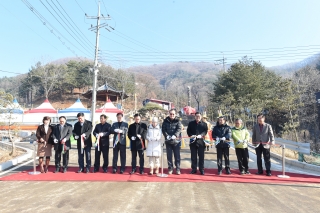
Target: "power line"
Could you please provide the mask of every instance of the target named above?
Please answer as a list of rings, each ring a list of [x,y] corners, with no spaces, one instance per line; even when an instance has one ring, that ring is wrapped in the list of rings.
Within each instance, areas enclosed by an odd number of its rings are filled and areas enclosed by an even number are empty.
[[[9,71],[1,70],[0,71],[1,72],[8,73],[22,75],[27,73],[18,73]]]
[[[42,1],[43,0],[40,0],[41,3],[54,18],[65,30],[82,48],[87,51],[89,52],[91,52],[87,50],[78,40],[78,39],[75,38],[69,31],[57,18],[50,10]],[[48,0],[47,2],[51,8],[56,12],[54,13],[57,13],[56,10],[54,10],[52,6],[50,6],[52,5],[48,3]],[[80,51],[82,52],[90,57],[92,56],[90,55],[91,53],[89,55],[86,53],[84,53],[81,49]],[[60,19],[62,18],[58,15],[60,18]]]
[[[76,1],[78,0],[75,0],[76,3],[83,12],[85,15],[85,12],[78,2]]]
[[[76,55],[76,57],[82,60],[75,52],[76,51],[72,50],[69,46],[68,47],[62,39],[61,41],[61,37],[63,38],[69,43],[80,51],[81,51],[80,49],[71,42],[62,34],[41,15],[27,0],[21,0],[30,10],[30,11],[34,13],[37,18],[42,22],[44,26],[48,28],[50,32],[60,40],[63,45],[67,47],[70,51]],[[54,32],[56,32],[60,35],[58,35]]]

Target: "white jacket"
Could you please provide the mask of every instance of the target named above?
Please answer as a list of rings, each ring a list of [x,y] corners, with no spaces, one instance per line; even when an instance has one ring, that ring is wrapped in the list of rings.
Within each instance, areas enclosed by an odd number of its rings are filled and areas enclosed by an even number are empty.
[[[155,128],[151,125],[149,125],[146,138],[148,140],[148,144],[146,152],[147,156],[161,157],[161,149],[162,151],[161,143],[160,138],[161,140],[161,129],[159,125],[158,124]]]

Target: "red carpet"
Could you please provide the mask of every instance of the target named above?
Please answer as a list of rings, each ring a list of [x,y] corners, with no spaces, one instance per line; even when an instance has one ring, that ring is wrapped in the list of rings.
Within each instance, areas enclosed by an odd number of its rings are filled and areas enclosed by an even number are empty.
[[[67,173],[53,173],[55,167],[51,167],[48,173],[45,173],[37,175],[29,175],[27,171],[22,172],[10,175],[0,178],[0,181],[101,181],[124,182],[130,181],[133,182],[207,182],[205,183],[214,182],[224,182],[247,183],[279,184],[307,183],[312,184],[320,184],[320,177],[316,176],[290,173],[285,173],[291,177],[289,179],[283,178],[279,178],[275,175],[281,174],[281,172],[273,171],[272,176],[268,177],[264,175],[255,175],[256,170],[250,170],[251,175],[240,175],[238,170],[232,170],[233,174],[229,175],[223,174],[219,176],[217,174],[217,169],[205,169],[205,176],[198,174],[188,174],[192,169],[181,169],[181,175],[170,175],[166,178],[161,178],[154,175],[149,175],[146,173],[142,176],[138,173],[131,175],[128,173],[132,170],[129,166],[123,174],[111,174],[112,168],[108,168],[109,173],[91,173],[87,174],[83,173],[79,174],[75,172],[79,169],[77,168],[69,168]],[[165,168],[164,173],[168,172]],[[146,172],[149,170],[145,168]]]

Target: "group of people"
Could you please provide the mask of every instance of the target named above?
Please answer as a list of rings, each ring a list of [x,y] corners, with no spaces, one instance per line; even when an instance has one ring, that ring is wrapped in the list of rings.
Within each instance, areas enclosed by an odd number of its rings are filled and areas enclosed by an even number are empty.
[[[64,116],[59,117],[59,123],[54,127],[50,125],[51,119],[47,116],[43,118],[43,124],[38,127],[36,135],[38,143],[38,151],[40,170],[43,173],[47,173],[53,146],[55,153],[55,173],[60,172],[66,173],[68,169],[69,153],[71,146],[70,139],[72,135],[77,142],[79,173],[83,172],[88,173],[91,171],[91,149],[93,145],[95,149],[95,158],[93,172],[99,172],[100,166],[105,174],[108,172],[110,143],[109,136],[113,133],[113,148],[112,173],[117,173],[118,169],[117,165],[120,152],[120,174],[124,174],[126,162],[126,140],[129,139],[129,144],[131,152],[131,163],[132,169],[130,174],[137,173],[137,158],[139,155],[139,173],[144,175],[144,157],[145,153],[149,157],[150,175],[159,173],[161,153],[164,145],[166,149],[168,168],[168,174],[172,174],[174,170],[177,175],[181,175],[180,164],[181,160],[180,155],[180,149],[182,137],[181,131],[183,127],[175,109],[170,109],[168,117],[164,119],[161,127],[156,117],[152,118],[151,123],[148,125],[142,122],[140,114],[135,114],[133,123],[129,124],[123,121],[123,113],[117,113],[117,121],[110,125],[107,121],[106,115],[101,115],[99,124],[95,125],[94,130],[92,123],[85,119],[83,112],[77,114],[78,122],[73,126],[67,123]],[[248,143],[250,138],[249,132],[243,125],[241,119],[236,119],[234,128],[228,126],[224,117],[219,117],[216,125],[212,130],[212,138],[215,142],[217,153],[218,175],[222,174],[222,157],[224,157],[226,174],[231,174],[229,156],[230,141],[233,139],[239,166],[239,170],[241,174],[250,174],[248,165],[249,159]],[[197,166],[201,175],[205,175],[204,166],[204,153],[208,146],[210,123],[203,119],[201,114],[197,112],[193,121],[189,122],[187,130],[187,134],[190,139],[191,165],[191,174],[197,173]],[[270,145],[274,143],[274,138],[271,126],[265,123],[264,115],[258,115],[258,124],[252,128],[252,144],[256,147],[258,174],[263,174],[262,163],[261,156],[264,155],[265,166],[267,175],[271,177],[270,150]],[[92,143],[92,134],[96,139],[96,144]],[[101,153],[103,158],[102,167],[100,161]],[[161,140],[162,134],[164,137],[164,144]]]

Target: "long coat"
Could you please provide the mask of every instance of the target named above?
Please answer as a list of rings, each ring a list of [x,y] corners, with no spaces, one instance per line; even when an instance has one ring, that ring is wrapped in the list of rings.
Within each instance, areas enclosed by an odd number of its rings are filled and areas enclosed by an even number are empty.
[[[39,125],[36,132],[36,136],[38,141],[38,145],[37,156],[42,157],[47,156],[51,156],[52,154],[52,149],[53,141],[52,136],[53,128],[50,124],[48,127],[47,133],[45,130],[44,124],[41,125]],[[45,142],[47,142],[45,147],[45,144],[40,142],[41,137]]]
[[[111,133],[114,134],[113,140],[113,144],[115,143],[117,139],[118,139],[120,144],[122,145],[126,145],[126,140],[128,129],[128,123],[124,122],[121,123],[120,128],[118,122],[114,122],[112,125],[111,129]],[[119,129],[123,131],[121,134],[117,133],[113,130],[118,129]],[[120,135],[120,139],[119,141],[119,138],[116,137],[119,137],[118,135]]]
[[[92,129],[92,123],[89,121],[85,120],[83,124],[83,126],[81,126],[80,122],[75,123],[73,131],[73,136],[79,136],[79,138],[77,140],[77,149],[81,149],[81,135],[84,134],[86,135],[86,139],[84,141],[84,145],[88,147],[92,147],[92,141],[91,137]]]
[[[139,150],[144,150],[145,148],[145,142],[147,130],[147,125],[143,123],[134,123],[130,125],[128,131],[128,136],[130,140],[130,146],[132,151]],[[137,136],[138,134],[141,135],[141,139],[140,140]],[[131,140],[131,137],[136,137],[136,139],[135,140]]]
[[[54,143],[54,149],[57,151],[62,151],[62,149],[61,140],[66,139],[65,146],[66,144],[67,149],[71,149],[71,145],[70,138],[72,134],[72,125],[67,123],[66,122],[62,131],[61,130],[61,125],[59,124],[56,125],[53,131],[53,132],[52,136],[53,140],[58,140],[58,143]]]
[[[252,136],[252,144],[254,145],[258,145],[261,141],[263,144],[264,148],[268,149],[269,147],[270,149],[270,144],[275,144],[275,141],[273,132],[272,128],[270,124],[264,123],[262,129],[262,131],[260,131],[260,127],[259,124],[257,124],[253,127]]]
[[[151,125],[149,125],[147,132],[146,138],[148,141],[148,146],[146,152],[147,156],[152,157],[157,157],[161,156],[161,149],[162,151],[161,144],[161,140],[160,142],[162,132],[160,127],[158,124],[155,128]]]

